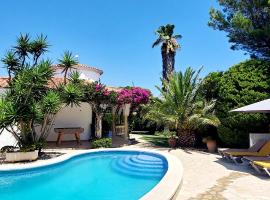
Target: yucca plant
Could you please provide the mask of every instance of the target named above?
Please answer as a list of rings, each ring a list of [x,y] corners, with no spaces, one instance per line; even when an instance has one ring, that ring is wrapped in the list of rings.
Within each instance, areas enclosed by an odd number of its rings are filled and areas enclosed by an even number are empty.
[[[7,52],[3,59],[1,59],[1,60],[6,68],[8,73],[9,81],[10,83],[12,75],[14,75],[14,74],[19,68],[19,59],[16,57],[15,52],[14,52],[10,50],[11,51],[7,51]]]
[[[53,75],[53,71],[51,67],[51,62],[47,61],[42,61],[34,67],[21,70],[12,80],[8,91],[1,101],[0,108],[0,125],[1,129],[5,129],[12,133],[12,134],[17,140],[20,148],[27,148],[27,147],[43,143],[47,136],[54,120],[54,117],[60,108],[61,104],[60,97],[57,92],[52,90],[47,87],[49,81]],[[36,134],[38,130],[40,134]]]
[[[168,81],[163,81],[164,88],[157,87],[161,94],[161,97],[152,104],[151,108],[145,116],[146,119],[149,119],[177,131],[178,136],[180,145],[185,146],[190,146],[194,145],[195,139],[194,131],[199,128],[209,125],[218,126],[219,122],[218,118],[214,114],[213,110],[215,102],[214,101],[208,102],[203,101],[199,96],[199,90],[202,83],[199,76],[201,69],[196,72],[189,67],[184,73],[180,72],[176,73],[169,77]]]
[[[20,66],[21,68],[25,66],[25,62],[29,55],[30,51],[30,46],[31,46],[30,42],[30,38],[29,34],[20,34],[20,35],[17,39],[17,45],[13,47],[13,50],[16,54],[20,60],[21,61]]]
[[[41,149],[50,131],[54,121],[56,113],[60,110],[63,105],[72,104],[77,104],[80,99],[80,94],[75,86],[70,85],[62,91],[48,87],[48,84],[52,79],[54,72],[51,61],[47,60],[40,60],[41,56],[47,51],[48,46],[47,37],[41,35],[32,41],[27,33],[26,35],[20,35],[17,41],[17,45],[10,51],[6,55],[2,60],[4,63],[9,73],[10,77],[9,88],[0,101],[0,133],[5,129],[9,131],[16,139],[20,148],[26,150]],[[66,96],[68,100],[63,101],[62,96]],[[74,80],[78,75],[74,76]]]
[[[68,71],[72,71],[70,70],[75,67],[73,66],[78,64],[78,61],[72,53],[73,52],[67,51],[65,51],[63,57],[60,59],[59,60],[60,65],[63,69],[62,73],[64,73],[64,84],[68,83],[67,82]]]
[[[37,37],[35,40],[31,41],[29,49],[29,51],[33,56],[33,61],[34,63],[32,64],[36,65],[40,56],[44,54],[44,53],[48,51],[49,44],[48,44],[47,40],[47,36],[45,36],[42,34],[38,36]]]

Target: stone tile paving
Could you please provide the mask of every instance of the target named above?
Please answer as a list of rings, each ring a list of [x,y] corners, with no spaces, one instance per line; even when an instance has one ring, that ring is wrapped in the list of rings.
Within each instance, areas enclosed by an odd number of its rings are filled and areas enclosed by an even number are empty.
[[[132,135],[139,143],[134,146],[136,147],[156,149],[163,151],[167,151],[179,158],[182,162],[184,170],[184,178],[182,187],[175,200],[213,200],[221,200],[225,199],[232,200],[270,200],[270,178],[264,175],[258,175],[252,168],[235,164],[224,160],[218,155],[205,152],[187,149],[177,149],[171,150],[167,148],[156,147],[141,139],[139,135]]]
[[[214,200],[218,199],[220,200],[224,200],[226,199],[222,194],[223,190],[224,192],[230,183],[231,184],[234,180],[243,176],[246,176],[246,174],[241,173],[237,172],[233,172],[226,176],[221,178],[216,181],[216,184],[204,192],[200,194],[199,194],[195,197],[189,198],[189,200]]]

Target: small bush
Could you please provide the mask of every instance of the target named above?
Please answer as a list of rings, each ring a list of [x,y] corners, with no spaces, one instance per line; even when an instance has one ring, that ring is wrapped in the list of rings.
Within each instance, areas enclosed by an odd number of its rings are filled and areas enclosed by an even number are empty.
[[[163,130],[165,131],[156,131],[155,134],[157,136],[162,136],[168,138],[175,138],[177,134],[176,133],[175,131]]]
[[[92,148],[111,148],[112,146],[112,139],[110,138],[100,138],[102,139],[97,139],[93,140],[91,144],[92,144]]]

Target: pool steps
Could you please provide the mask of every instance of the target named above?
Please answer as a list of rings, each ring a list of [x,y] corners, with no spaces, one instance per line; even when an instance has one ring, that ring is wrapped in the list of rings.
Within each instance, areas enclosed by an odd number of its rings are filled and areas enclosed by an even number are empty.
[[[112,161],[111,166],[113,170],[121,174],[126,175],[139,177],[146,178],[161,178],[164,174],[166,171],[167,166],[164,163],[160,158],[156,158],[139,155],[135,155],[137,156],[130,156]]]

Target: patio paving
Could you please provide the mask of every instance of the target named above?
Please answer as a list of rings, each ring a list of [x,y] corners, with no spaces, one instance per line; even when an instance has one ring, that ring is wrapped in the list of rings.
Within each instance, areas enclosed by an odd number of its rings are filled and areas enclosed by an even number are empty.
[[[140,147],[145,148],[152,148],[164,151],[168,151],[181,160],[184,168],[184,179],[182,187],[176,198],[178,200],[221,200],[225,199],[232,200],[265,200],[270,199],[270,178],[263,175],[259,175],[251,168],[234,164],[222,159],[219,155],[195,150],[189,150],[177,149],[171,150],[167,148],[156,147],[140,138],[141,136],[135,134],[130,136],[134,138],[139,142],[135,145],[124,148]]]

